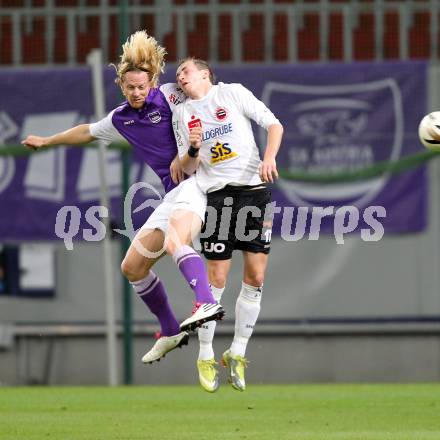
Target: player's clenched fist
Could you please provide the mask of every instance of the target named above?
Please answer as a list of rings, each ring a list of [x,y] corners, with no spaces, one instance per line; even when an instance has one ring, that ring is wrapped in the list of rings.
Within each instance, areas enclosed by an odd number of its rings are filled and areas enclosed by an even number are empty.
[[[46,138],[38,136],[30,135],[20,142],[22,143],[22,144],[31,149],[36,150],[46,145],[45,140],[46,142]]]
[[[200,149],[202,141],[202,133],[203,131],[201,127],[195,127],[190,130],[189,137],[189,141],[191,146],[195,148]]]

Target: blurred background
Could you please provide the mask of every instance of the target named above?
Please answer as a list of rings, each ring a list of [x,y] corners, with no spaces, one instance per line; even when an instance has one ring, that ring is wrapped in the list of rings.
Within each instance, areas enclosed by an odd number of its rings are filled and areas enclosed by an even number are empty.
[[[188,347],[169,354],[160,364],[144,365],[139,360],[153,344],[157,325],[123,280],[119,268],[128,241],[110,228],[127,229],[122,203],[129,184],[144,180],[160,191],[160,181],[123,146],[108,151],[105,160],[111,217],[104,240],[90,220],[94,206],[102,204],[103,186],[99,176],[99,150],[63,147],[29,155],[18,143],[29,134],[48,135],[100,117],[122,101],[110,63],[116,63],[127,35],[144,28],[167,48],[167,67],[161,83],[174,81],[176,61],[190,54],[210,61],[220,82],[241,82],[270,107],[284,125],[285,134],[278,160],[281,178],[271,189],[280,211],[275,218],[270,261],[265,284],[260,318],[246,353],[251,362],[246,376],[249,383],[352,382],[425,382],[440,380],[440,240],[439,167],[435,154],[424,150],[417,137],[418,122],[428,111],[439,109],[440,2],[436,0],[317,0],[261,1],[217,0],[0,0],[0,384],[125,384],[196,383],[197,336],[193,336]],[[217,357],[229,346],[233,333],[235,300],[240,289],[242,273],[241,255],[237,253],[223,299],[228,316],[217,327],[215,345]],[[154,268],[168,290],[180,320],[190,313],[193,296],[168,256]],[[148,211],[132,214],[135,227],[145,222]],[[255,128],[258,145],[264,150],[265,134]],[[139,204],[153,195],[143,190],[135,201]],[[56,227],[57,220],[70,218],[70,227]]]

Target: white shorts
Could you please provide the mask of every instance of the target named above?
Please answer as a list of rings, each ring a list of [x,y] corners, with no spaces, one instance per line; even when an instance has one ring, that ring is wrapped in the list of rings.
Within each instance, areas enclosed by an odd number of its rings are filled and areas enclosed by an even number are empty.
[[[167,233],[169,219],[170,219],[172,212],[178,209],[190,211],[198,215],[203,223],[205,220],[205,216],[207,200],[206,194],[202,192],[198,186],[194,175],[189,177],[189,178],[182,182],[175,188],[166,194],[161,204],[155,209],[141,229],[159,229]]]

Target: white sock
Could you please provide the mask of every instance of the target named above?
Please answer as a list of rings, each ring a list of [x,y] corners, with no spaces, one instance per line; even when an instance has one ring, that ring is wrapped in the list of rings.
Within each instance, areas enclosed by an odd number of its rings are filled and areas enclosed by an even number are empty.
[[[208,360],[214,358],[214,353],[212,343],[216,326],[216,321],[208,321],[201,326],[198,331],[199,345],[199,353],[198,360]],[[216,287],[211,285],[211,290],[214,297],[217,302],[220,302],[221,297],[224,291],[225,287],[221,288]]]
[[[233,342],[230,348],[231,352],[231,355],[236,356],[238,355],[244,357],[249,339],[251,336],[260,311],[260,306],[263,287],[255,287],[248,285],[243,282],[242,284],[242,288],[236,302],[235,315],[235,330]]]

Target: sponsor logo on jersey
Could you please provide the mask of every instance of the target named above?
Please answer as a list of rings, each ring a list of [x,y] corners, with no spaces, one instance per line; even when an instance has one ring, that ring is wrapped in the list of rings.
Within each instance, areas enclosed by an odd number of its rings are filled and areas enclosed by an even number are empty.
[[[215,116],[218,121],[224,121],[228,116],[228,111],[226,108],[222,107],[218,107],[215,112]]]
[[[168,98],[168,99],[172,104],[177,105],[183,102],[183,100],[180,96],[173,93],[171,93]]]
[[[202,134],[202,141],[204,141],[208,140],[212,138],[217,138],[220,136],[224,135],[233,131],[232,124],[233,123],[229,123],[206,131]]]
[[[124,125],[132,125],[134,124],[134,120],[127,120],[129,121],[124,121]]]
[[[161,118],[161,115],[159,111],[155,111],[147,114],[151,122],[155,124],[160,122]]]
[[[232,151],[232,150],[228,143],[223,143],[217,142],[214,146],[210,148],[211,156],[211,165],[214,165],[220,163],[238,156],[236,152]]]
[[[176,141],[178,147],[182,147],[184,146],[184,142],[181,135],[179,128],[179,124],[178,121],[173,121],[172,123]]]
[[[191,117],[191,119],[188,123],[188,129],[190,130],[196,127],[202,127],[202,124],[200,118],[196,118],[193,114]]]

